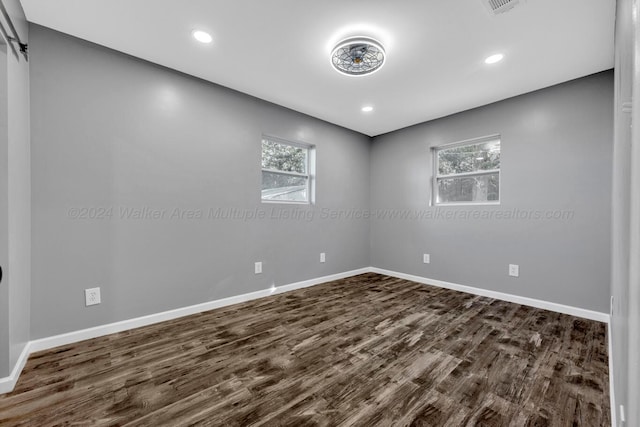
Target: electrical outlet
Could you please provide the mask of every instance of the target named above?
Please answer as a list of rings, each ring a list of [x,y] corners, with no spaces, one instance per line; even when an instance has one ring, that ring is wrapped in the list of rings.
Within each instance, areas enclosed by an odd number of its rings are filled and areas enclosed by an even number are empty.
[[[508,273],[509,271],[509,276],[515,277],[519,277],[519,265],[511,264],[509,264],[509,268]]]
[[[262,262],[255,262],[254,271],[255,269],[255,274],[261,274],[262,272]]]
[[[85,302],[86,306],[90,306],[99,304],[101,303],[101,299],[100,288],[96,287],[97,288],[85,289]]]
[[[620,405],[620,420],[622,423],[626,422],[625,410],[624,405]]]
[[[326,261],[326,256],[324,252],[322,253],[320,253],[320,263],[325,263]]]
[[[423,254],[423,263],[428,264],[430,263],[430,254]]]

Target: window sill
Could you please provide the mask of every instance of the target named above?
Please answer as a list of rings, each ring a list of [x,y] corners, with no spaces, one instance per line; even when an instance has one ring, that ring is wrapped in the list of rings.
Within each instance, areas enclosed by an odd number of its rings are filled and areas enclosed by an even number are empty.
[[[261,200],[261,203],[268,204],[277,204],[298,205],[312,205],[312,203],[307,201],[290,201],[270,200]]]
[[[471,202],[467,202],[445,203],[435,203],[430,206],[435,207],[463,207],[486,206],[498,206],[501,204],[498,200],[497,202],[479,202],[475,203]]]

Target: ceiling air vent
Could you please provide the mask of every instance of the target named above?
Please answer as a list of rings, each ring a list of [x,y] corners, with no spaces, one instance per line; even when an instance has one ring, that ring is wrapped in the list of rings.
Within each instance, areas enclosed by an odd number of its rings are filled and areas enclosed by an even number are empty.
[[[509,11],[511,9],[520,3],[521,3],[521,0],[481,0],[485,5],[490,13],[495,15]]]

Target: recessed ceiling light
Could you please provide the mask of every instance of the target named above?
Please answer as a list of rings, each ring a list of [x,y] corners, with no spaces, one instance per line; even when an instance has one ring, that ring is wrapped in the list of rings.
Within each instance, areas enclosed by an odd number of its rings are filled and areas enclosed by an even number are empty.
[[[211,43],[212,41],[212,36],[208,33],[204,31],[200,30],[195,30],[193,31],[192,32],[192,36],[198,41],[202,43]]]
[[[495,54],[486,58],[485,61],[486,64],[492,64],[496,63],[500,61],[504,58],[504,55],[502,54]]]
[[[361,111],[364,112],[372,112],[374,108],[372,107],[374,106],[366,106],[362,107]]]
[[[385,62],[385,51],[381,44],[372,38],[366,37],[353,37],[343,40],[334,47],[330,56],[331,62],[335,69],[343,74],[351,76],[360,76],[370,74],[379,70]]]

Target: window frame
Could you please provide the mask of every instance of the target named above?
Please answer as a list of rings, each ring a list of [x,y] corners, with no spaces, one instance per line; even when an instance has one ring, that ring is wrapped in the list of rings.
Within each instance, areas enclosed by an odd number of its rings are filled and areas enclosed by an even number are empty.
[[[261,183],[262,181],[262,172],[274,173],[280,175],[300,177],[306,178],[306,182],[307,200],[303,201],[287,200],[271,200],[262,198],[262,189],[260,196],[261,203],[278,204],[312,205],[315,200],[315,145],[298,141],[293,141],[265,134],[262,134],[260,145],[260,165],[262,165],[262,145],[265,140],[274,143],[299,148],[306,150],[306,174],[288,171],[281,171],[276,169],[264,168],[261,167]]]
[[[432,196],[430,202],[431,206],[472,206],[495,205],[500,205],[501,201],[501,167],[497,169],[485,170],[470,172],[458,173],[443,175],[439,175],[439,166],[438,153],[444,150],[471,145],[476,145],[485,142],[493,141],[497,140],[500,144],[501,164],[502,162],[502,139],[500,134],[494,134],[450,143],[431,147],[432,157],[432,166],[433,170],[432,177]],[[476,202],[472,201],[464,202],[438,202],[439,194],[438,182],[442,179],[472,177],[489,175],[498,173],[498,200],[492,201],[482,201]]]

